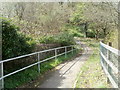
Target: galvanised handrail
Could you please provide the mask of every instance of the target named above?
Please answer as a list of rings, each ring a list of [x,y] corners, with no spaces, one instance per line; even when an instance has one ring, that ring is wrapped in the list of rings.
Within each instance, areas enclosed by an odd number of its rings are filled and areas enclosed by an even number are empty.
[[[110,58],[111,54],[110,53],[117,55],[118,59],[120,55],[120,51],[105,44],[101,42],[100,43],[100,61],[104,71],[105,71],[106,74],[109,80],[112,84],[114,88],[118,88],[118,75],[119,70],[118,69],[113,62],[110,61]],[[113,75],[110,74],[113,73],[115,75],[117,75],[117,77],[114,78]],[[106,52],[106,55],[103,54]],[[103,49],[105,50],[107,51],[103,51]]]
[[[38,65],[38,72],[40,72],[40,63],[47,61],[54,58],[58,58],[57,57],[62,55],[65,54],[65,57],[67,53],[72,52],[73,54],[73,51],[77,48],[73,49],[75,48],[73,47],[77,45],[69,45],[71,46],[67,46],[55,48],[41,51],[32,53],[30,54],[20,56],[8,59],[0,61],[0,62],[2,69],[2,77],[1,75],[0,79],[2,82],[2,88],[4,88],[4,78],[5,78],[19,72],[24,70],[33,66]],[[15,60],[26,57],[34,55],[38,54],[36,55],[38,55],[38,61],[37,62],[27,66],[15,71],[10,73],[6,75],[4,75],[3,63]],[[40,53],[51,51],[52,51],[55,50],[55,56],[53,56],[49,58],[45,59],[41,61],[40,60]],[[61,49],[64,48],[65,50],[65,52],[57,55],[57,50]],[[67,49],[68,47],[72,47],[72,50],[67,51]],[[0,86],[0,88],[1,88],[1,87]]]
[[[2,63],[10,61],[17,59],[18,59],[29,56],[34,55],[36,54],[45,52],[50,51],[57,49],[65,48],[66,47],[71,47],[75,45],[71,45],[69,46],[60,47],[56,48],[50,49],[37,52],[36,52],[29,54],[24,55],[12,58],[0,61],[0,63]]]
[[[105,44],[101,42],[100,41],[100,45],[101,45],[105,48],[109,50],[113,53],[119,56],[120,56],[120,51],[116,49]]]

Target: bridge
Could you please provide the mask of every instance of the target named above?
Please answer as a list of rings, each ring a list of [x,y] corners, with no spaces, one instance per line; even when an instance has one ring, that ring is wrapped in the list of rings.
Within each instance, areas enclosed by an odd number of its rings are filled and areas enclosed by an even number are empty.
[[[49,79],[46,75],[46,80],[40,85],[37,87],[42,88],[40,87],[49,88],[71,88],[76,86],[74,86],[76,83],[76,78],[73,76],[76,76],[82,66],[87,59],[90,55],[91,53],[92,55],[92,50],[84,44],[82,42],[78,41],[77,40],[77,45],[73,45],[61,47],[50,49],[42,51],[36,52],[30,54],[24,55],[18,57],[12,58],[5,60],[0,61],[1,76],[0,79],[0,87],[1,89],[4,88],[4,80],[5,78],[20,72],[36,65],[38,66],[38,71],[40,74],[41,70],[41,64],[55,58],[55,59],[60,56],[63,55],[67,56],[67,54],[71,52],[73,53],[73,51],[78,49],[80,48],[84,48],[84,51],[81,56],[77,57],[74,59],[70,61],[60,65],[56,67],[56,71],[49,76],[50,77]],[[112,84],[114,88],[118,88],[118,62],[120,54],[120,51],[105,44],[101,42],[100,43],[100,51],[99,49],[100,55],[100,59],[101,65],[108,78],[108,81]],[[32,56],[35,55],[36,55],[37,61],[34,63],[20,69],[12,72],[5,75],[4,74],[4,69],[3,64],[6,62],[8,62],[19,59],[26,57]],[[47,58],[43,60],[41,60],[41,58],[40,54],[45,52],[49,52],[50,51],[54,51],[54,56]],[[60,49],[64,49],[64,52],[60,53],[58,53],[58,49],[59,51]],[[57,70],[58,69],[60,70]]]

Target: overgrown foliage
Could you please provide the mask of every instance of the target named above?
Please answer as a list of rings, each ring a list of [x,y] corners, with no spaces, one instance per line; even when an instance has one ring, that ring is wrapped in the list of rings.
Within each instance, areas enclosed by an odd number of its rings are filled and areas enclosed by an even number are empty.
[[[35,42],[32,41],[32,38],[28,37],[23,34],[18,32],[19,31],[19,27],[18,27],[13,24],[11,24],[10,20],[4,19],[2,19],[2,59],[6,59],[21,55],[26,54],[32,52],[33,48],[34,48]]]
[[[40,43],[46,43],[44,44],[54,43],[62,45],[60,46],[72,45],[70,44],[75,44],[74,38],[73,35],[68,32],[62,32],[56,35],[48,36],[41,37],[39,40]]]
[[[60,31],[61,33],[61,29],[64,25],[69,24],[70,28],[73,29],[73,33],[75,30],[75,36],[80,36],[81,38],[81,35],[85,37],[95,37],[96,39],[100,38],[104,38],[109,34],[112,32],[110,31],[116,29],[116,26],[118,26],[118,8],[117,10],[118,3],[112,2],[96,2],[82,3],[84,2],[76,3],[71,2],[63,3],[65,2],[48,3],[44,3],[26,2],[28,3],[21,2],[18,2],[14,3],[3,3],[3,9],[1,9],[1,12],[6,16],[4,17],[12,18],[20,28],[20,30],[26,34],[28,34],[31,36],[37,38],[35,37],[58,34]],[[77,33],[79,33],[81,34],[77,34]],[[92,29],[90,30],[87,29]]]
[[[92,2],[88,3],[77,3],[76,5],[76,9],[74,13],[73,13],[71,18],[70,19],[70,24],[74,25],[75,26],[80,26],[78,27],[82,26],[84,28],[84,32],[80,32],[85,34],[85,37],[95,37],[96,39],[100,38],[104,38],[110,34],[112,30],[115,30],[117,28],[118,22],[117,23],[118,16],[117,3],[107,2]],[[89,30],[90,29],[92,30]]]
[[[47,35],[57,34],[61,31],[61,27],[67,22],[70,16],[70,15],[73,11],[74,7],[73,3],[64,3],[54,2],[50,3],[40,2],[16,2],[12,3],[6,2],[8,3],[2,3],[2,7],[3,7],[1,10],[2,13],[5,17],[13,19],[16,24],[19,25],[20,29],[20,31],[33,37],[37,37]]]

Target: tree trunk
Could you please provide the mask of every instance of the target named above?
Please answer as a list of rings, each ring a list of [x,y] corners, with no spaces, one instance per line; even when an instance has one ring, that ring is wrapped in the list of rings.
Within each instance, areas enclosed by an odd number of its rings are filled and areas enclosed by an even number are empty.
[[[99,30],[96,30],[96,38],[95,36],[96,40],[98,40],[99,36]]]
[[[105,38],[107,34],[106,33],[106,28],[103,28],[104,35],[104,39]]]
[[[85,29],[84,27],[85,33],[85,37],[87,37],[88,26],[88,22],[85,23]]]

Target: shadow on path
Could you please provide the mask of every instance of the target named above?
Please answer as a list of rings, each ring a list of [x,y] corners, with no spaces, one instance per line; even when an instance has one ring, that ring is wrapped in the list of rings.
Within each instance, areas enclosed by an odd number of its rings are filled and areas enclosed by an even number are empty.
[[[73,60],[72,61],[68,61],[64,63],[57,66],[55,71],[53,72],[51,72],[45,76],[45,78],[42,83],[38,85],[37,88],[73,88],[73,86],[75,82],[75,80],[79,71],[80,71],[80,69],[84,63],[92,53],[90,48],[89,48],[84,44],[80,45],[84,48],[84,52],[81,56],[77,57]]]

